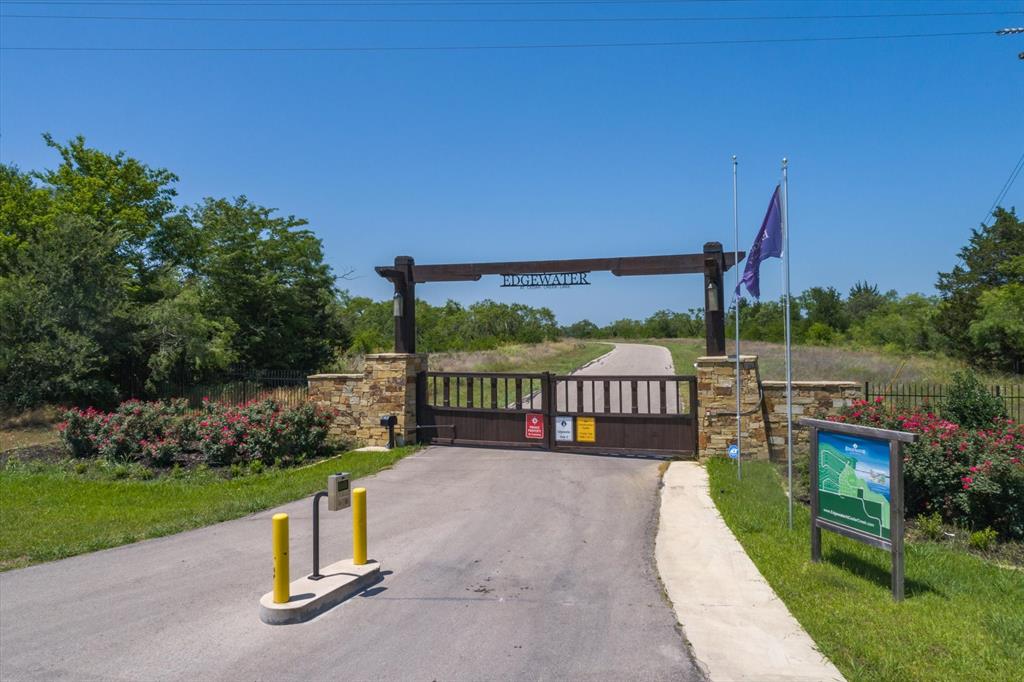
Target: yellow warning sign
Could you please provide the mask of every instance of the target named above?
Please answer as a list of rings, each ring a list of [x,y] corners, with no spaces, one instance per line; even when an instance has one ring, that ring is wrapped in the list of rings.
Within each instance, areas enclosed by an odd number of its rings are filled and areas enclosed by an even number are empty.
[[[596,442],[596,435],[595,418],[591,417],[578,417],[576,420],[576,441],[581,442],[592,443]]]

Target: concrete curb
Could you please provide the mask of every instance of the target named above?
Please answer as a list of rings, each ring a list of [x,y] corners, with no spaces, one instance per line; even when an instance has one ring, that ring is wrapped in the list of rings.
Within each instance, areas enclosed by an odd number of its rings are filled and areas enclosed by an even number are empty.
[[[291,583],[289,592],[291,596],[288,602],[281,604],[273,603],[273,591],[264,594],[259,603],[259,617],[265,624],[276,625],[300,623],[310,620],[370,586],[382,580],[379,562],[372,560],[362,565],[354,565],[350,559],[345,559],[321,569],[322,579],[316,581],[303,577]]]
[[[711,680],[747,681],[843,681],[842,675],[829,660],[816,649],[814,643],[770,587],[724,522],[710,496],[707,471],[694,462],[673,462],[664,475],[655,552],[658,571],[679,621],[699,663]]]

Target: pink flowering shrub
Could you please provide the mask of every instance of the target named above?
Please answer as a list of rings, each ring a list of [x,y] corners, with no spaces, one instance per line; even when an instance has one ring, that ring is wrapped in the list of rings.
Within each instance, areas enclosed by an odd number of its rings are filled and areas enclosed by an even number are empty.
[[[878,399],[874,402],[858,401],[830,420],[912,432],[921,435],[918,443],[904,447],[904,473],[906,489],[906,513],[912,515],[939,512],[946,521],[972,528],[992,527],[1005,537],[1024,538],[1024,426],[1008,419],[997,418],[987,427],[969,429],[941,418],[927,408],[891,408]]]
[[[58,427],[63,441],[73,456],[81,458],[102,458],[115,462],[138,462],[149,466],[166,467],[178,462],[205,462],[213,467],[252,462],[290,464],[327,453],[328,429],[333,413],[311,403],[286,410],[273,400],[260,400],[237,406],[205,401],[199,414],[187,413],[185,401],[123,402],[114,412],[106,413],[93,409],[69,409]]]
[[[63,441],[74,457],[85,458],[99,457],[112,462],[123,463],[136,461],[158,466],[168,466],[178,452],[168,441],[175,441],[175,424],[185,416],[186,404],[182,399],[164,402],[151,402],[127,401],[120,404],[113,412],[103,412],[91,407],[84,410],[73,408],[65,412],[64,421],[57,425]]]

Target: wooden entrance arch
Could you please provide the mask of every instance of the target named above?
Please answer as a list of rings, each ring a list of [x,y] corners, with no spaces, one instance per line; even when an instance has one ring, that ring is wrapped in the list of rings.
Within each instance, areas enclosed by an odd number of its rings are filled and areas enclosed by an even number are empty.
[[[395,353],[416,353],[415,288],[417,283],[445,281],[479,281],[483,275],[515,275],[539,273],[551,274],[608,271],[617,276],[688,274],[704,274],[706,341],[707,355],[725,355],[725,306],[724,273],[737,263],[733,252],[724,252],[720,242],[707,242],[702,253],[658,256],[475,263],[418,265],[408,256],[396,256],[393,266],[375,267],[376,272],[393,283],[395,294]],[[746,253],[739,252],[740,261]]]

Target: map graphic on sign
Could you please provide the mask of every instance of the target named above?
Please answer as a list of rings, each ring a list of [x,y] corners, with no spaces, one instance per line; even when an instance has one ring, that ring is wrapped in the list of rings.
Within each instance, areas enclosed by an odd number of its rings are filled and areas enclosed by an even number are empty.
[[[889,445],[887,441],[856,437],[826,432],[818,432],[818,464],[819,516],[826,520],[881,539],[890,540],[890,476]]]

